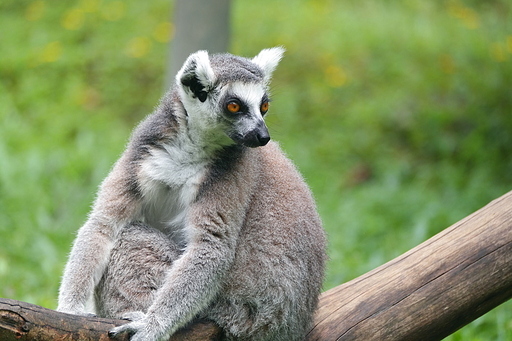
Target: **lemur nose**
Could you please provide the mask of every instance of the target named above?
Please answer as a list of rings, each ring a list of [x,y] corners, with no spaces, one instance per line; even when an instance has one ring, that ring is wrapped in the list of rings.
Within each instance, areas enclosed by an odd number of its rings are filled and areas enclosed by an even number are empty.
[[[256,129],[256,137],[259,144],[259,146],[263,146],[267,144],[268,143],[270,139],[270,135],[267,127],[264,122],[265,121],[261,121]]]
[[[262,135],[258,134],[258,136],[257,136],[260,146],[264,146],[270,141],[270,137],[268,133],[268,131],[266,131],[266,134]]]
[[[248,147],[254,148],[266,145],[270,139],[270,135],[266,126],[262,120],[255,129],[246,134],[240,142],[244,145]]]

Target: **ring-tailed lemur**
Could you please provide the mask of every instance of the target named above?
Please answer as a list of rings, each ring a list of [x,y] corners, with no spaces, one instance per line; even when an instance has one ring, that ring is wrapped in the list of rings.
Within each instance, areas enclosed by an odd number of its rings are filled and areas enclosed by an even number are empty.
[[[212,320],[222,328],[227,340],[303,340],[311,324],[323,278],[326,240],[310,191],[292,164],[283,154],[276,143],[269,142],[269,133],[263,119],[269,107],[268,85],[273,71],[282,57],[283,48],[264,49],[253,60],[227,54],[209,56],[204,50],[191,55],[176,76],[176,84],[164,97],[156,110],[135,129],[126,150],[102,184],[88,221],[79,231],[66,266],[60,289],[58,311],[78,314],[87,314],[86,302],[94,301],[95,313],[104,317],[132,319],[131,323],[112,329],[111,336],[128,331],[136,341],[162,340],[197,317]]]

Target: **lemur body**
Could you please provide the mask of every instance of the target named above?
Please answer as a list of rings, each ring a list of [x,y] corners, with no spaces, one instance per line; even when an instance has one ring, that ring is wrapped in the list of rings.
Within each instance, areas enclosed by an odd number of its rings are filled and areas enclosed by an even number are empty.
[[[303,340],[311,323],[323,277],[325,257],[325,238],[310,191],[293,165],[270,139],[263,117],[268,109],[268,82],[283,53],[280,47],[263,51],[251,60],[230,55],[208,55],[204,50],[191,55],[176,77],[176,85],[164,97],[157,109],[136,128],[125,151],[101,186],[90,217],[78,233],[61,284],[58,310],[76,314],[87,313],[87,301],[95,300],[95,313],[103,317],[130,318],[132,322],[114,329],[112,335],[127,331],[133,334],[132,340],[142,341],[163,340],[196,317],[210,319],[223,328],[227,340]]]

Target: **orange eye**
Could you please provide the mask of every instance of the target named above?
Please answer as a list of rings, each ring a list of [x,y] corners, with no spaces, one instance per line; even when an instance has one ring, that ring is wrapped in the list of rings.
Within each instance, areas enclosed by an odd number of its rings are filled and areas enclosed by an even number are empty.
[[[239,104],[235,102],[229,102],[226,107],[229,112],[234,113],[238,113],[240,110],[241,109],[240,104]]]
[[[269,107],[269,102],[266,102],[262,104],[260,108],[260,109],[262,113],[266,113],[268,111]]]

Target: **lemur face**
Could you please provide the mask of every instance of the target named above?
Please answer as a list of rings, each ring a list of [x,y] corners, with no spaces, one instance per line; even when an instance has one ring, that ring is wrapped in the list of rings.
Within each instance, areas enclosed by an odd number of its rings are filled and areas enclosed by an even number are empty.
[[[269,99],[264,86],[260,83],[239,83],[232,84],[229,89],[223,96],[219,103],[221,107],[223,115],[222,119],[228,123],[225,133],[235,142],[250,147],[257,147],[266,145],[270,139],[270,136],[266,125],[264,121],[264,117],[269,108]]]
[[[177,75],[176,79],[181,98],[188,115],[196,118],[197,125],[201,126],[204,132],[226,135],[235,143],[250,147],[257,147],[266,145],[271,138],[263,118],[269,109],[268,85],[273,71],[281,58],[284,51],[282,48],[274,48],[261,51],[254,59],[247,59],[226,54],[209,56],[206,51],[200,51],[191,55]]]

